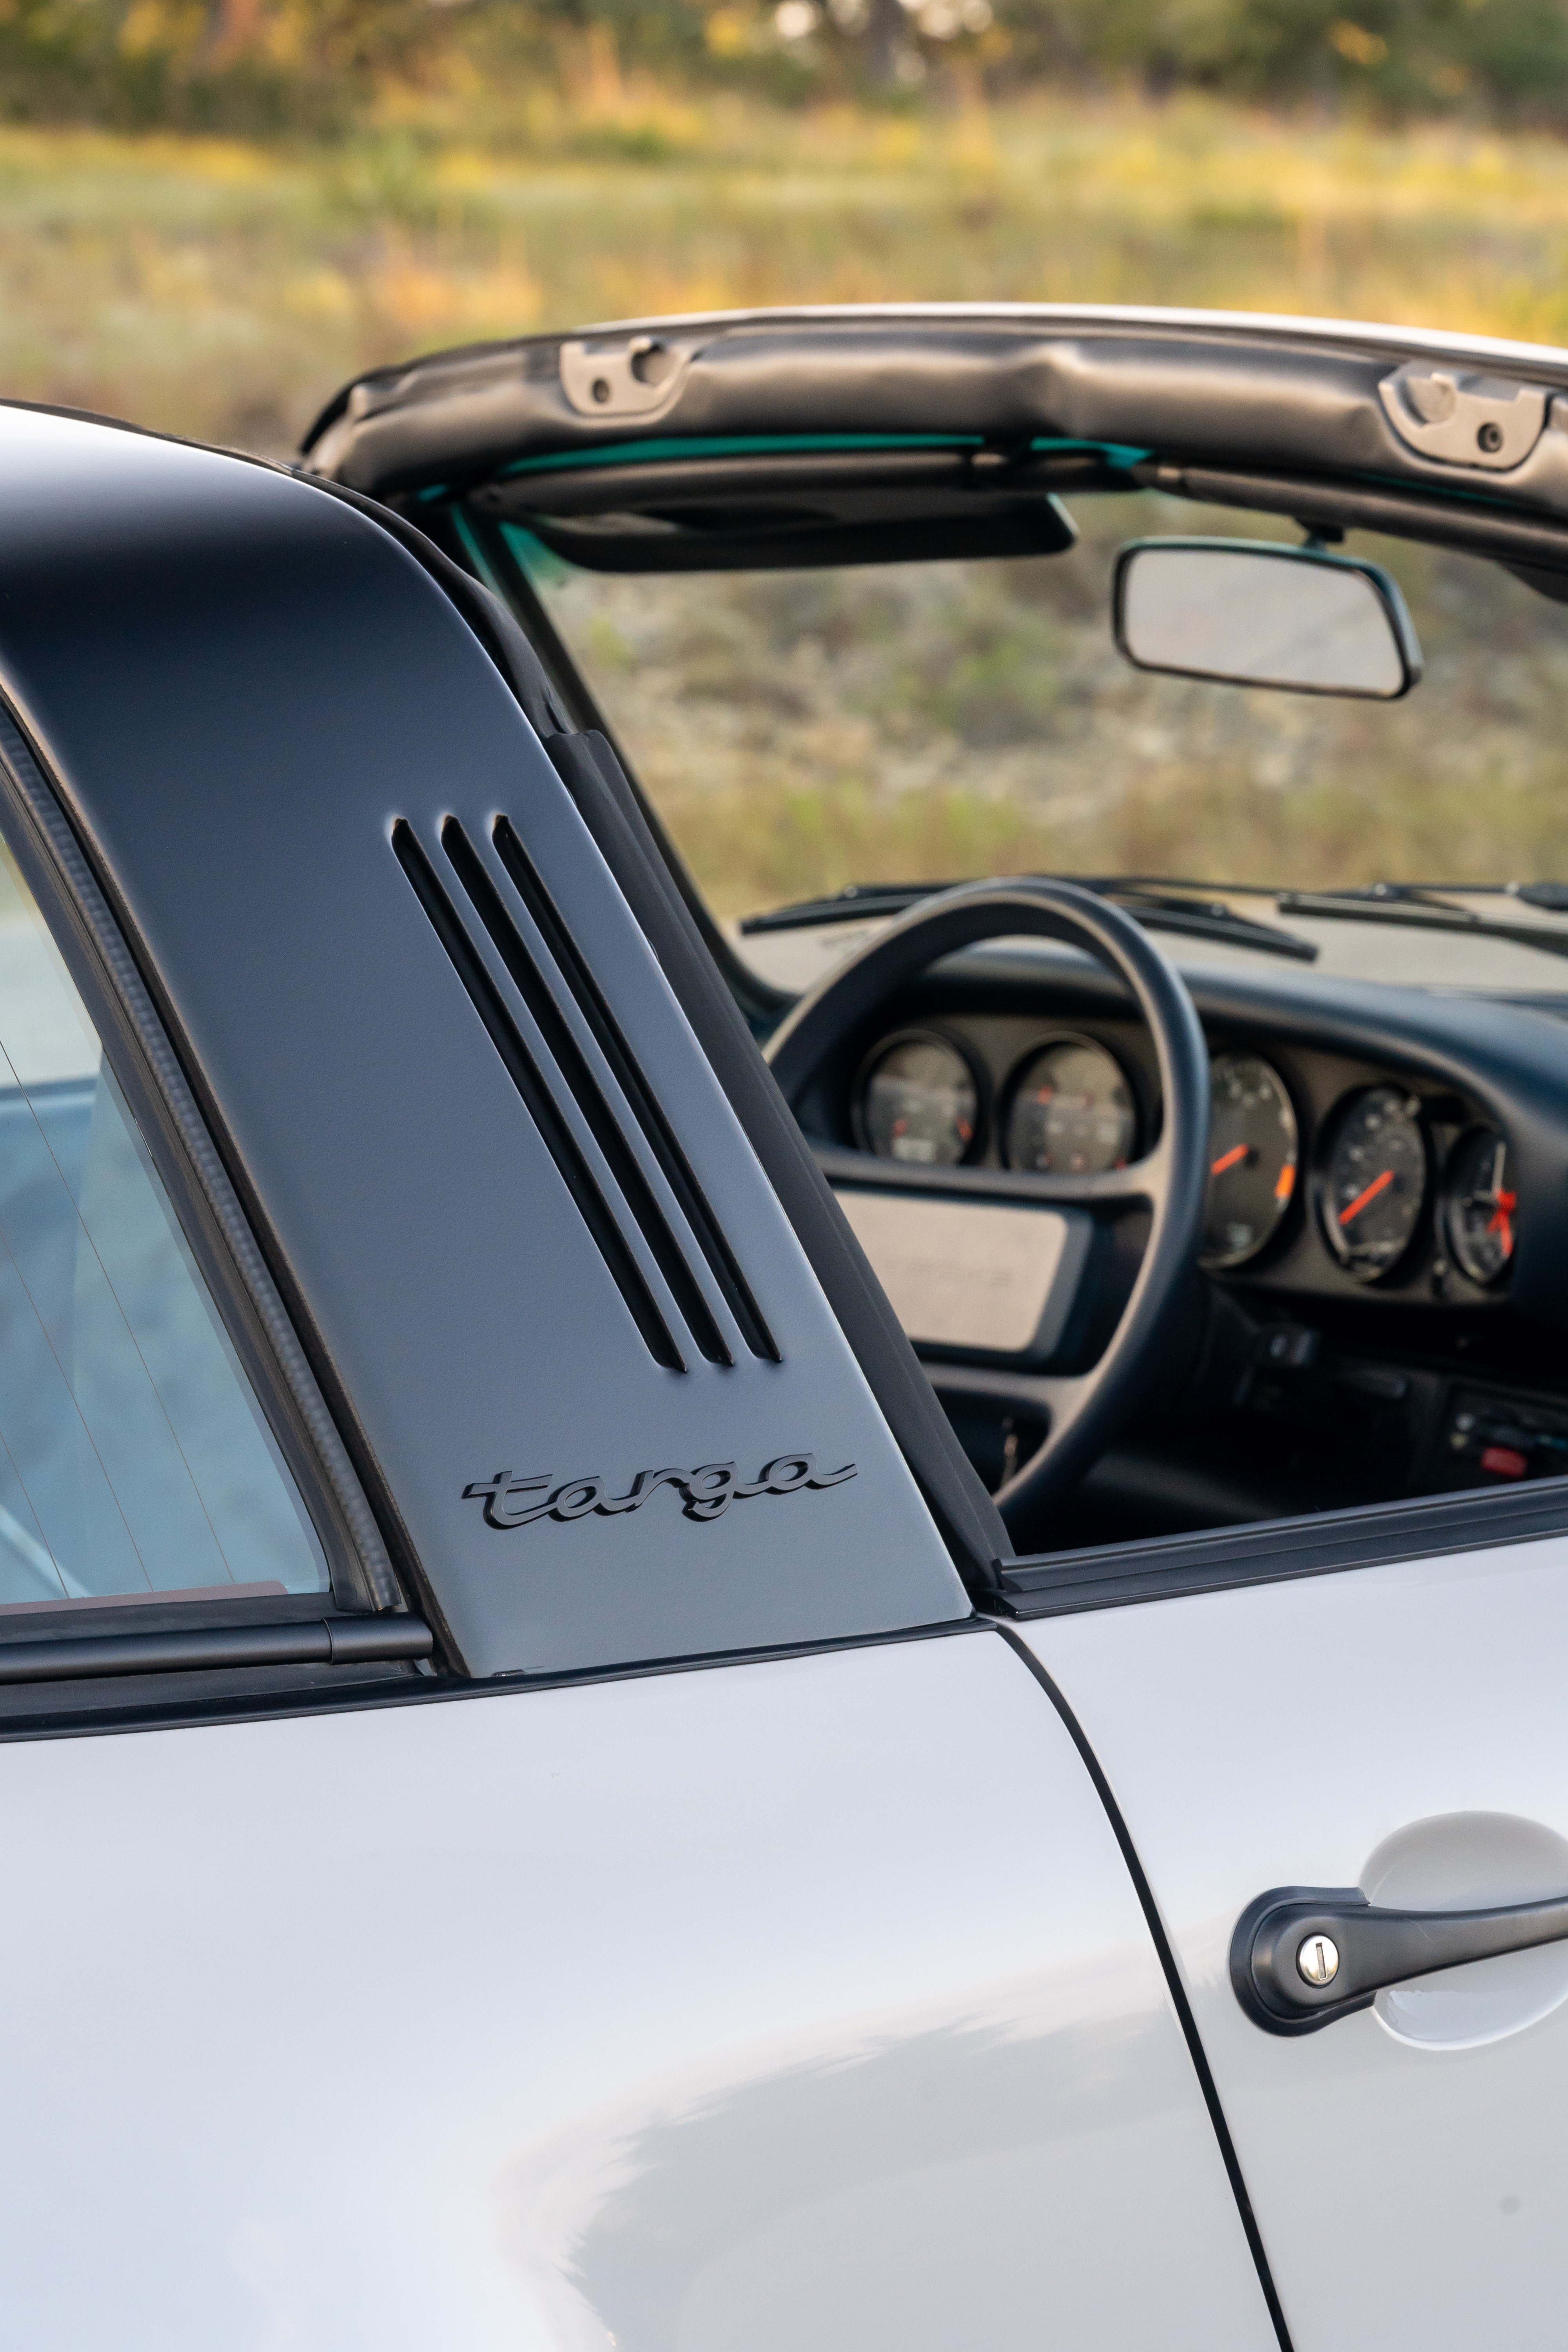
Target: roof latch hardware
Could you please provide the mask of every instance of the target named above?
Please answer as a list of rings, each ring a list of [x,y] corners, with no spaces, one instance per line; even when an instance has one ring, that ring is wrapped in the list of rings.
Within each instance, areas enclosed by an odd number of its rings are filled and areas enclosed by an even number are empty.
[[[665,406],[676,395],[692,355],[647,334],[612,339],[566,341],[560,347],[560,382],[567,401],[580,415],[609,417],[643,415]]]
[[[1403,442],[1421,455],[1437,462],[1502,471],[1520,466],[1534,447],[1545,425],[1548,394],[1542,386],[1425,362],[1409,362],[1382,380],[1378,389],[1387,415]]]

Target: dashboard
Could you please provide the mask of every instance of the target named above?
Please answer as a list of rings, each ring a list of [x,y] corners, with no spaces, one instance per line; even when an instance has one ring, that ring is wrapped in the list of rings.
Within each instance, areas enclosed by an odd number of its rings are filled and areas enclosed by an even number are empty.
[[[1086,1493],[1084,1542],[1565,1472],[1568,1454],[1568,1006],[1356,984],[1308,973],[1187,972],[1210,1052],[1209,1182],[1189,1360],[1171,1370],[1126,1448],[1087,1485],[1119,1497],[1109,1512]],[[973,1196],[988,1171],[1022,1207],[1031,1176],[1089,1176],[1132,1163],[1158,1139],[1162,1106],[1153,1044],[1127,1001],[1098,969],[1051,946],[1012,942],[954,958],[900,995],[819,1075],[799,1108],[861,1237],[879,1180],[931,1202]],[[977,1360],[962,1336],[921,1350],[978,1468],[996,1485],[1031,1441],[1015,1412],[988,1421],[974,1381],[943,1368]],[[1038,1370],[1080,1370],[1104,1338],[1058,1310]],[[1121,1298],[1136,1269],[1139,1234],[1124,1236]]]
[[[1443,1294],[1493,1291],[1510,1279],[1518,1232],[1518,1197],[1509,1139],[1494,1119],[1451,1089],[1434,1094],[1403,1073],[1312,1067],[1300,1055],[1243,1045],[1211,1051],[1210,1178],[1201,1263],[1209,1271],[1264,1270],[1298,1238],[1304,1244],[1298,1277],[1309,1269],[1315,1250],[1358,1284],[1423,1276]],[[939,1015],[879,1038],[855,1079],[849,1119],[861,1149],[902,1169],[987,1165],[1044,1174],[1092,1175],[1128,1166],[1154,1142],[1159,1118],[1158,1092],[1131,1040],[1037,1019],[944,1020]]]

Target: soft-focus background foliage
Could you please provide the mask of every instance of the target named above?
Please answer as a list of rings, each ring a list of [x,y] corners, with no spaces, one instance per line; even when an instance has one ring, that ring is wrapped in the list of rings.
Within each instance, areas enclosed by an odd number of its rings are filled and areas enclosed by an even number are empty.
[[[1568,0],[0,0],[0,389],[277,451],[289,446],[335,383],[363,366],[450,342],[671,309],[787,300],[943,298],[1151,299],[1348,313],[1568,339]]]
[[[359,368],[454,342],[662,310],[787,300],[982,298],[1176,301],[1391,319],[1568,342],[1568,149],[1554,135],[1452,120],[1415,123],[1274,115],[1189,92],[1163,100],[1109,92],[855,106],[847,100],[793,110],[734,91],[680,93],[623,71],[594,46],[568,97],[546,79],[460,91],[388,85],[342,136],[267,140],[25,125],[0,129],[0,392],[119,414],[174,431],[283,452],[331,390]]]
[[[937,81],[1001,95],[1048,79],[1084,86],[1131,78],[1156,94],[1191,86],[1256,99],[1407,111],[1478,110],[1552,123],[1568,118],[1568,27],[1560,0],[7,0],[0,16],[0,70],[11,115],[262,131],[350,123],[390,80],[478,98],[524,79],[569,100],[586,59],[591,75],[612,50],[618,68],[677,78],[690,88],[731,88],[789,101],[877,92],[915,94]]]
[[[1075,551],[1039,560],[654,579],[572,572],[535,548],[529,568],[707,893],[721,914],[738,914],[862,882],[1034,871],[1161,874],[1300,887],[1384,878],[1531,879],[1563,872],[1563,763],[1559,714],[1568,696],[1568,611],[1487,562],[1410,543],[1357,536],[1356,551],[1386,564],[1403,587],[1426,661],[1426,677],[1410,697],[1392,704],[1236,689],[1135,672],[1115,651],[1109,625],[1111,559],[1126,539],[1165,530],[1290,538],[1282,520],[1125,492],[1069,499],[1081,538]]]

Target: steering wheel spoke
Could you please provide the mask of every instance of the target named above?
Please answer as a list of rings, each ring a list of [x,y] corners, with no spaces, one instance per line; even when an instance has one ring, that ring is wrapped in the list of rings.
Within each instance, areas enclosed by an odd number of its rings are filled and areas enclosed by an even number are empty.
[[[1107,1171],[1081,1174],[1025,1171],[986,1167],[949,1167],[934,1170],[889,1161],[869,1153],[812,1140],[813,1152],[829,1182],[936,1197],[963,1198],[1004,1203],[1079,1208],[1092,1213],[1120,1214],[1133,1207],[1153,1208],[1163,1196],[1168,1175],[1168,1160],[1163,1141],[1138,1160]]]

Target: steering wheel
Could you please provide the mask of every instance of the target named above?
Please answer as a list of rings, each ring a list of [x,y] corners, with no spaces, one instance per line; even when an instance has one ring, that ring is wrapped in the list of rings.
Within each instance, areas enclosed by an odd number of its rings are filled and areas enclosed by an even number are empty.
[[[924,899],[802,997],[767,1047],[773,1074],[796,1117],[810,1084],[893,992],[954,951],[995,937],[1046,936],[1089,952],[1120,980],[1135,1002],[1154,1040],[1164,1109],[1159,1142],[1138,1162],[1103,1173],[1070,1175],[968,1167],[913,1169],[866,1154],[813,1146],[826,1175],[866,1186],[968,1200],[1080,1209],[1102,1226],[1145,1209],[1151,1223],[1139,1269],[1112,1335],[1091,1368],[1076,1374],[1037,1373],[994,1363],[940,1363],[941,1390],[985,1398],[1048,1421],[1044,1441],[994,1497],[1012,1533],[1021,1540],[1102,1453],[1135,1407],[1182,1308],[1201,1233],[1207,1180],[1209,1082],[1206,1044],[1187,988],[1169,961],[1126,912],[1099,896],[1065,882],[1022,879],[966,885]]]

